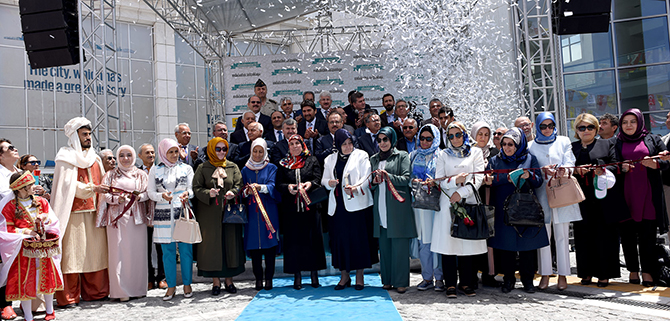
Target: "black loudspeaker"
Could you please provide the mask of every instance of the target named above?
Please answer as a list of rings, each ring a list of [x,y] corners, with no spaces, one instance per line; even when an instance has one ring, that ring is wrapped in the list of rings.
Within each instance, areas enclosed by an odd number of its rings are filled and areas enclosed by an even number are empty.
[[[19,5],[24,43],[32,69],[51,67],[56,66],[71,65],[79,63],[79,44],[77,8],[78,0],[19,0]]]
[[[552,7],[554,24],[553,25],[554,33],[560,35],[588,33],[608,32],[609,28],[611,5],[611,0],[559,0],[554,2]]]

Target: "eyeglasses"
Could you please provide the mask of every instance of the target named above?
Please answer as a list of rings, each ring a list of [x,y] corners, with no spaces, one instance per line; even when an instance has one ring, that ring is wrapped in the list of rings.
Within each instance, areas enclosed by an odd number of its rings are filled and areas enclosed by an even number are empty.
[[[539,126],[540,130],[546,130],[547,128],[550,129],[555,129],[555,124],[540,124]]]
[[[455,138],[459,138],[463,137],[463,134],[461,133],[458,133],[454,134],[450,134],[446,137],[450,140],[453,140]]]
[[[513,143],[501,143],[501,147],[515,147],[515,144]]]
[[[432,142],[434,138],[433,137],[429,137],[421,136],[420,135],[419,140],[422,141]]]
[[[191,132],[189,131],[185,131],[180,133],[183,135],[191,135]]]
[[[492,135],[495,136],[502,136],[505,134],[502,132],[496,132]]]
[[[377,143],[388,142],[389,140],[389,138],[387,137],[377,137],[376,139]]]
[[[215,147],[215,152],[225,152],[229,149],[220,147]]]
[[[581,132],[583,132],[587,130],[588,129],[590,131],[594,131],[596,127],[594,126],[596,125],[589,125],[587,126],[581,126],[577,127],[577,130]]]
[[[39,160],[35,161],[30,161],[26,162],[26,165],[38,166],[41,165],[41,161]]]
[[[107,156],[106,159],[107,161],[116,160],[116,157],[112,156]]]
[[[402,128],[405,130],[411,130],[415,128],[414,126],[403,126]]]

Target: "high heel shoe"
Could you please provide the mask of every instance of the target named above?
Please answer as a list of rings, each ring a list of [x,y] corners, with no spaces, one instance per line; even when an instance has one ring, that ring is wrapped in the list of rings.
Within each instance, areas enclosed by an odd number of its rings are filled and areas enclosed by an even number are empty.
[[[557,288],[560,291],[566,290],[568,286],[566,277],[564,276],[559,275],[558,277]]]
[[[176,292],[176,288],[168,288],[168,291],[167,289],[166,293],[162,299],[163,301],[167,301],[172,300]],[[169,294],[171,290],[173,291],[171,292],[173,293]]]
[[[263,281],[261,280],[256,280],[255,286],[255,290],[259,291],[263,289]]]
[[[349,279],[345,284],[341,284],[339,283],[335,286],[334,290],[342,290],[346,288],[344,287],[351,287],[351,279]]]
[[[266,280],[265,283],[264,289],[266,290],[270,290],[273,289],[273,282],[271,278],[270,280]]]
[[[318,272],[316,271],[312,271],[311,274],[311,285],[313,288],[317,288],[320,287],[319,279],[318,276]]]
[[[293,288],[297,290],[298,290],[302,289],[302,278],[300,273],[295,273],[294,278],[294,283]]]
[[[185,285],[183,286],[184,296],[186,298],[191,298],[193,295],[193,291],[191,286],[189,285]],[[187,290],[188,288],[188,292]]]
[[[549,276],[542,276],[540,282],[537,287],[537,288],[541,290],[545,290],[548,288],[549,282]]]

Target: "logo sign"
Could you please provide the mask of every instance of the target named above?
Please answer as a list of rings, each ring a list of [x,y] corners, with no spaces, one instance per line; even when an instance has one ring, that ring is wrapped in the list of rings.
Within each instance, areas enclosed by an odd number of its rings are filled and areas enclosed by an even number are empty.
[[[384,87],[377,85],[371,85],[369,86],[359,86],[357,87],[357,91],[384,91]]]
[[[284,68],[280,69],[275,69],[272,73],[273,77],[274,75],[283,74],[302,74],[302,70],[301,70],[298,68]]]
[[[384,68],[382,65],[378,64],[360,64],[362,65],[357,65],[354,67],[354,71],[369,70],[383,70]]]
[[[261,64],[257,62],[245,62],[241,63],[235,63],[231,65],[231,69],[246,68],[261,68]]]
[[[300,90],[278,90],[273,93],[273,97],[284,96],[288,96],[295,95],[302,96],[303,92]]]
[[[338,57],[320,57],[322,58],[317,58],[312,61],[312,64],[325,63],[323,62],[337,63],[341,62],[340,58]]]
[[[243,111],[247,109],[247,105],[238,105],[233,107],[233,112],[239,112]]]
[[[317,80],[313,80],[313,86],[318,86],[323,84],[330,85],[338,84],[343,85],[344,83],[344,81],[340,79],[315,79]]]
[[[255,83],[249,83],[247,84],[237,84],[232,87],[233,92],[234,91],[240,89],[253,89],[255,85]]]

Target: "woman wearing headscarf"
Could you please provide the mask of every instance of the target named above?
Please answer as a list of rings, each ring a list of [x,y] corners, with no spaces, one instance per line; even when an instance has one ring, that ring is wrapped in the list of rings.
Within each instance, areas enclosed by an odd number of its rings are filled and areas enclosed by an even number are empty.
[[[505,224],[504,204],[507,197],[515,192],[516,186],[511,181],[508,173],[495,173],[486,177],[487,184],[492,184],[492,199],[495,206],[495,236],[488,240],[489,246],[494,247],[495,267],[504,274],[504,281],[501,289],[503,293],[508,293],[515,287],[516,279],[515,273],[516,269],[516,258],[518,253],[519,258],[520,276],[524,291],[531,293],[535,292],[533,280],[537,265],[537,249],[549,245],[547,234],[545,226],[539,227],[525,227],[520,229],[521,235],[512,227]],[[508,130],[501,139],[501,152],[490,160],[486,170],[506,170],[525,169],[520,177],[522,181],[521,191],[526,193],[532,188],[536,188],[542,185],[543,179],[540,169],[531,170],[527,168],[539,168],[537,160],[534,156],[528,153],[526,138],[522,130],[516,127]]]
[[[294,274],[294,289],[302,289],[301,271],[310,271],[311,287],[319,287],[318,271],[326,268],[325,252],[323,244],[320,215],[316,212],[316,206],[307,206],[299,196],[302,192],[309,193],[319,187],[322,173],[322,169],[316,157],[312,155],[300,135],[293,135],[288,139],[289,151],[287,156],[281,160],[277,179],[282,196],[282,211],[283,219],[282,224],[283,242],[282,249],[284,253],[284,273]]]
[[[145,208],[142,203],[149,199],[147,192],[148,180],[147,174],[135,166],[136,156],[134,149],[128,145],[122,145],[117,149],[116,156],[118,163],[117,167],[103,175],[102,184],[113,189],[109,193],[100,194],[97,224],[98,227],[106,227],[107,233],[109,267],[110,297],[126,301],[130,298],[146,296],[148,279],[147,260],[147,247],[136,245],[146,243],[147,233],[146,225],[152,223],[151,213],[146,213]]]
[[[460,202],[464,199],[467,204],[477,204],[476,193],[483,180],[483,174],[467,174],[473,172],[479,172],[484,170],[484,160],[480,149],[472,148],[465,127],[461,122],[456,121],[449,124],[447,131],[448,144],[441,156],[437,161],[435,174],[438,178],[445,177],[451,177],[440,181],[440,186],[443,192],[440,198],[440,210],[435,216],[431,246],[431,251],[442,254],[442,263],[447,297],[454,299],[457,295],[457,282],[460,277],[458,289],[467,296],[474,296],[477,281],[473,261],[474,255],[487,253],[486,240],[468,240],[451,237],[450,226],[452,226],[451,211],[452,204]]]
[[[368,155],[365,151],[354,148],[352,135],[344,129],[339,129],[335,134],[335,145],[337,152],[330,155],[324,160],[324,173],[321,182],[330,192],[328,206],[330,241],[333,267],[341,271],[341,278],[334,290],[341,290],[351,285],[350,271],[355,270],[356,274],[355,290],[364,290],[364,269],[371,267],[370,247],[368,235],[368,222],[366,218],[373,204],[372,194],[369,187],[371,169]]]
[[[572,143],[568,137],[557,135],[556,123],[553,114],[548,112],[543,112],[538,115],[535,122],[536,130],[535,140],[529,143],[529,153],[535,156],[545,175],[549,176],[556,175],[560,177],[567,175],[572,175],[572,170],[564,167],[575,167],[575,157],[572,151]],[[552,229],[556,248],[556,260],[558,275],[557,289],[564,290],[568,287],[566,276],[571,274],[569,252],[569,230],[570,222],[578,221],[582,219],[578,203],[558,208],[550,208],[546,188],[551,179],[547,179],[534,191],[544,211],[546,229],[550,240],[552,236]],[[550,245],[539,249],[539,274],[543,275],[537,288],[543,290],[549,286],[549,276],[553,274],[552,261],[552,253]]]
[[[242,178],[245,188],[243,192],[245,197],[248,197],[248,222],[245,226],[244,233],[244,239],[245,249],[252,261],[253,272],[256,280],[255,289],[260,290],[264,288],[268,290],[273,289],[273,279],[275,267],[275,257],[278,251],[279,231],[278,210],[277,203],[281,201],[280,193],[275,187],[275,182],[277,167],[269,162],[266,140],[258,138],[251,143],[251,155],[242,171]],[[265,273],[263,273],[262,260],[265,255]]]
[[[191,284],[192,278],[192,264],[193,260],[192,249],[192,244],[177,242],[172,238],[175,222],[180,216],[182,212],[182,200],[193,198],[192,183],[194,174],[192,168],[179,160],[179,145],[175,140],[165,138],[158,144],[158,156],[160,163],[152,167],[149,173],[147,193],[150,199],[156,202],[154,214],[154,242],[160,244],[163,252],[163,261],[168,288],[162,300],[167,301],[174,297],[176,290],[176,257],[177,247],[179,247],[182,280],[184,285],[184,296],[188,298],[193,296]]]
[[[227,141],[219,137],[215,137],[207,143],[207,161],[198,166],[193,179],[193,188],[198,202],[196,217],[200,226],[203,241],[197,246],[198,256],[198,275],[213,278],[212,295],[219,295],[221,288],[220,278],[224,278],[224,289],[230,293],[238,292],[231,278],[244,272],[246,259],[243,244],[243,224],[222,224],[225,203],[231,203],[240,190],[242,182],[242,177],[237,165],[226,158],[229,146]]]
[[[413,207],[417,236],[421,267],[422,281],[416,288],[420,291],[428,290],[434,287],[436,291],[444,291],[443,274],[441,264],[441,255],[431,251],[432,234],[434,223],[435,211],[432,210]],[[419,144],[415,150],[410,154],[411,168],[411,179],[422,184],[420,188],[431,188],[426,184],[434,185],[428,180],[436,178],[436,165],[439,158],[443,153],[439,147],[441,141],[440,130],[434,125],[428,124],[421,127],[419,134]],[[435,283],[432,282],[434,277]]]
[[[499,149],[495,147],[492,138],[493,130],[487,122],[483,121],[477,121],[471,129],[470,136],[474,140],[471,147],[481,149],[485,167],[487,166],[491,158],[499,153]],[[486,286],[498,287],[502,284],[495,279],[495,270],[493,256],[493,249],[488,246],[486,254],[479,255],[475,260],[475,268],[482,271],[482,284]],[[486,204],[490,204],[490,185],[482,184],[478,191],[482,200]]]
[[[374,172],[371,188],[373,192],[374,236],[379,239],[381,276],[383,287],[387,289],[396,288],[398,293],[405,293],[409,285],[409,255],[410,239],[417,236],[414,215],[412,210],[409,190],[410,174],[410,161],[407,152],[397,150],[395,146],[397,141],[396,131],[387,126],[380,129],[376,138],[380,151],[370,159],[371,168]],[[396,195],[390,187],[395,189]]]
[[[572,151],[576,159],[575,176],[580,185],[585,196],[585,200],[579,204],[583,220],[573,223],[577,270],[578,277],[582,279],[580,284],[587,285],[592,283],[592,277],[598,278],[597,287],[606,287],[609,283],[609,279],[620,277],[619,258],[619,245],[618,222],[609,214],[626,207],[623,195],[622,185],[618,183],[613,186],[611,190],[607,191],[608,186],[596,186],[593,181],[598,178],[605,178],[618,170],[615,165],[610,165],[605,168],[600,167],[596,168],[590,166],[597,165],[612,164],[618,162],[609,140],[598,138],[599,122],[595,115],[584,113],[577,116],[574,122],[575,138],[580,139],[572,144]],[[593,191],[597,188],[605,189],[607,196],[598,195]],[[604,169],[610,170],[609,175]]]
[[[642,269],[642,284],[647,287],[655,285],[653,277],[658,268],[658,262],[654,251],[657,231],[662,234],[668,232],[668,219],[664,202],[664,194],[661,177],[661,171],[670,169],[670,162],[652,157],[667,149],[658,135],[651,135],[645,127],[645,121],[640,109],[634,108],[623,113],[619,122],[619,133],[614,143],[616,158],[622,161],[629,161],[642,160],[638,163],[631,164],[625,163],[621,165],[621,174],[616,177],[617,183],[622,185],[627,208],[619,210],[613,213],[620,223],[620,231],[621,243],[630,277],[631,283],[639,282],[640,262]],[[637,250],[639,246],[639,261]]]

